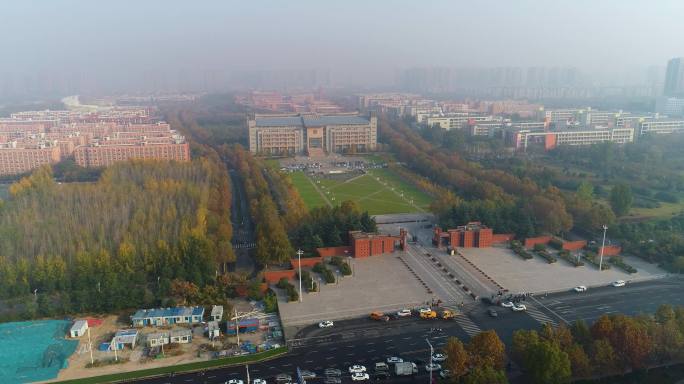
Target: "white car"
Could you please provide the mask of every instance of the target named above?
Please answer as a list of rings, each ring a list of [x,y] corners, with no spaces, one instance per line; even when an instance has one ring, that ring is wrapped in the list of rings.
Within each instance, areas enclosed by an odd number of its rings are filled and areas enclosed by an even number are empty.
[[[392,364],[401,363],[403,362],[403,359],[398,357],[388,357],[386,361],[387,361],[388,364]]]
[[[252,383],[255,384],[267,384],[266,380],[258,378],[255,378]]]
[[[625,286],[626,282],[623,280],[616,280],[618,281],[614,281],[612,284],[613,287],[621,287]]]
[[[428,364],[425,366],[425,370],[428,372],[437,371],[441,370],[441,365],[436,363],[431,363],[433,364]]]
[[[353,374],[356,373],[362,373],[366,372],[366,367],[362,365],[354,365],[349,367],[349,372]]]
[[[323,321],[318,324],[319,328],[326,328],[333,327],[334,324],[333,321]]]
[[[427,308],[419,308],[418,310],[419,314],[429,313],[433,311],[431,310],[433,309],[425,307]]]
[[[354,373],[351,376],[352,381],[364,381],[369,380],[370,376],[366,373],[358,372]]]
[[[435,362],[440,363],[445,361],[446,360],[446,356],[443,354],[439,353],[432,355],[432,360]]]
[[[507,302],[501,302],[501,306],[506,308],[510,308],[514,307],[515,304],[514,303],[510,301],[505,301]]]
[[[403,309],[399,311],[395,314],[399,317],[407,317],[411,316],[411,311],[408,309]]]
[[[587,291],[587,287],[582,285],[583,286],[578,286],[574,288],[574,291],[579,293],[581,292],[585,292]]]
[[[518,312],[522,311],[526,311],[527,308],[526,307],[524,304],[514,304],[514,306],[510,308],[513,309],[511,310]]]
[[[243,380],[239,379],[232,379],[228,381],[228,384],[244,384]]]

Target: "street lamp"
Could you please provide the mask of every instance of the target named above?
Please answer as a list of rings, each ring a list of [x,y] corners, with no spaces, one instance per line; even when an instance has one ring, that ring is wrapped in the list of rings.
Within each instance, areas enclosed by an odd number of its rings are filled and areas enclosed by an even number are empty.
[[[600,254],[599,271],[602,271],[602,266],[603,258],[605,243],[606,236],[606,232],[608,228],[606,225],[603,225],[603,236],[602,245],[600,250]]]
[[[433,358],[434,350],[432,345],[427,338],[425,339],[428,344],[430,349],[429,366],[429,383],[431,384],[433,381]]]
[[[302,283],[301,264],[301,256],[303,252],[300,248],[297,252],[298,258],[298,265],[299,285],[299,301],[301,304],[302,300]]]

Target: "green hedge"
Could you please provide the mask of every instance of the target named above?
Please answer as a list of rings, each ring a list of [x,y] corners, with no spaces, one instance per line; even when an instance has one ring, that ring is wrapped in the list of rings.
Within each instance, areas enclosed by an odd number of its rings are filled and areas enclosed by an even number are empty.
[[[557,259],[550,254],[544,249],[542,250],[535,250],[535,253],[540,256],[544,258],[549,264],[558,262],[557,261]]]
[[[560,258],[561,258],[576,267],[582,266],[586,265],[581,260],[577,260],[577,258],[572,256],[568,250],[561,250],[558,254]]]
[[[623,270],[628,273],[631,274],[637,273],[637,269],[626,263],[625,263],[623,258],[618,256],[614,256],[609,259],[611,264],[615,265]]]
[[[142,378],[160,376],[176,373],[188,372],[220,367],[236,365],[241,365],[247,363],[252,363],[277,357],[287,353],[287,347],[282,347],[251,355],[223,358],[205,361],[142,370],[78,379],[63,381],[58,383],[73,384],[94,384],[129,381]]]
[[[525,260],[528,260],[533,258],[533,256],[528,252],[527,252],[519,241],[512,240],[510,244],[511,248],[514,252]]]

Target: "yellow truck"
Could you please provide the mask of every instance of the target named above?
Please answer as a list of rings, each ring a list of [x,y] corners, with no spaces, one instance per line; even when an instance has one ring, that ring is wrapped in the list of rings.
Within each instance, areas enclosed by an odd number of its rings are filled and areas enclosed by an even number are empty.
[[[421,318],[426,319],[433,319],[437,318],[437,313],[433,310],[434,311],[422,312],[420,315]]]
[[[444,310],[441,314],[441,319],[447,320],[455,317],[455,313],[449,310]]]

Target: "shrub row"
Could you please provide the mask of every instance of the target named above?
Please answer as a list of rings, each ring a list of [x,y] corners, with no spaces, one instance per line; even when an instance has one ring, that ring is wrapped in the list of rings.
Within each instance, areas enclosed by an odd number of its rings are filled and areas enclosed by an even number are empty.
[[[276,286],[281,289],[285,289],[288,299],[289,302],[295,301],[299,300],[299,294],[295,288],[287,279],[288,278],[281,278],[277,284]]]
[[[620,268],[626,272],[630,274],[636,273],[637,269],[630,265],[626,263],[625,263],[623,258],[618,256],[615,256],[610,258],[610,263],[615,265]]]
[[[321,274],[324,280],[327,284],[334,283],[335,281],[335,277],[331,270],[321,263],[316,263],[312,269],[315,272]]]
[[[549,264],[557,262],[557,259],[550,254],[545,250],[536,250],[535,253],[545,259],[546,259]]]
[[[598,257],[595,253],[591,251],[587,251],[583,256],[583,258],[591,264],[597,267],[598,269],[600,262],[600,261]],[[602,266],[601,270],[606,270],[610,269],[610,266],[607,261],[602,264]]]
[[[352,272],[349,264],[342,259],[344,258],[337,256],[336,256],[331,259],[330,264],[335,266],[338,267],[342,275],[345,276],[351,275]]]
[[[510,245],[512,250],[518,255],[524,259],[527,260],[532,259],[533,257],[530,253],[525,250],[521,243],[518,241],[513,240]]]
[[[584,262],[583,262],[572,256],[568,250],[561,250],[558,254],[562,259],[568,262],[576,267],[583,266],[584,266]]]

